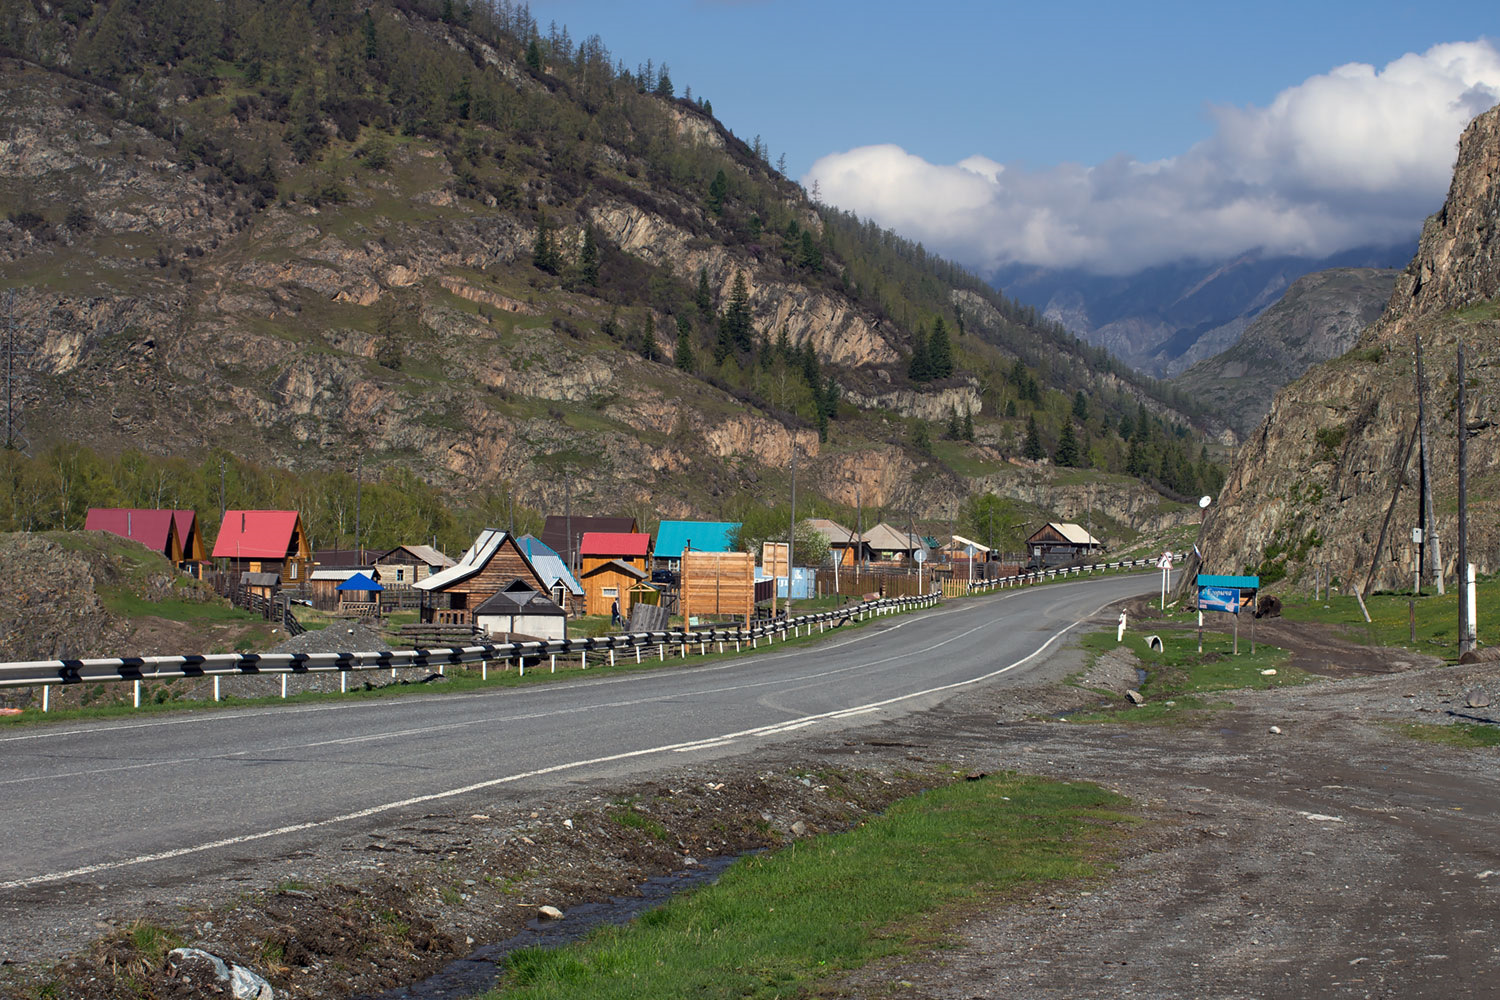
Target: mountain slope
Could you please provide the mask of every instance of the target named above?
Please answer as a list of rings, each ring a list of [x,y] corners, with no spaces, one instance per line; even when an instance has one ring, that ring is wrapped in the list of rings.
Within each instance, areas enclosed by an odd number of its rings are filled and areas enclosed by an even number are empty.
[[[670,79],[616,66],[598,38],[542,37],[524,4],[373,3],[366,8],[276,0],[117,0],[109,5],[10,3],[0,25],[7,99],[0,108],[0,253],[31,370],[22,425],[33,452],[60,440],[157,456],[201,456],[214,449],[306,473],[399,468],[455,494],[521,493],[532,506],[658,510],[667,515],[716,514],[782,494],[794,442],[808,487],[841,504],[902,502],[909,511],[946,511],[972,488],[968,471],[1004,468],[1034,418],[1051,446],[1080,392],[1090,399],[1100,468],[1120,472],[1128,450],[1115,425],[1149,411],[1162,448],[1189,437],[1181,394],[1139,377],[915,245],[814,204],[698,103],[674,97]],[[976,439],[957,460],[920,443],[962,414],[974,418]],[[912,358],[943,322],[949,360],[914,380]]]
[[[1282,298],[1257,316],[1231,348],[1206,360],[1200,361],[1174,379],[1173,383],[1213,412],[1242,439],[1254,431],[1266,414],[1276,391],[1317,363],[1336,357],[1351,347],[1363,329],[1380,317],[1399,273],[1394,270],[1351,268],[1320,271],[1298,278]]]
[[[1017,265],[1000,270],[992,278],[992,283],[1023,302],[1031,304],[1087,342],[1104,348],[1133,368],[1160,377],[1176,376],[1195,363],[1231,347],[1260,312],[1276,302],[1297,279],[1308,273],[1335,268],[1391,268],[1403,266],[1412,253],[1410,246],[1357,248],[1320,259],[1250,253],[1228,261],[1161,265],[1127,276],[1103,276],[1077,270],[1041,269]]]
[[[1418,522],[1416,450],[1407,451],[1416,426],[1415,343],[1420,337],[1425,360],[1436,530],[1449,581],[1456,570],[1457,345],[1466,344],[1470,439],[1469,558],[1483,575],[1500,569],[1500,417],[1494,405],[1500,382],[1500,123],[1500,106],[1476,118],[1463,134],[1448,200],[1425,224],[1416,256],[1398,279],[1385,312],[1344,356],[1316,367],[1278,394],[1265,421],[1244,447],[1204,527],[1207,568],[1213,573],[1260,572],[1263,581],[1308,579],[1313,565],[1325,567],[1344,588],[1410,586],[1414,556],[1409,532]]]

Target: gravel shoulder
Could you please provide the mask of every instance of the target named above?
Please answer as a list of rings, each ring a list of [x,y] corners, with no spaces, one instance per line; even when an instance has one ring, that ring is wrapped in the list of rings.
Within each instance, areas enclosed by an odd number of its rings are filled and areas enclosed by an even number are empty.
[[[1174,725],[1080,724],[1060,720],[1105,696],[1063,682],[1086,668],[1076,648],[1053,654],[1019,683],[968,691],[920,715],[850,731],[809,735],[751,753],[665,768],[648,780],[572,781],[537,796],[495,795],[189,883],[141,885],[135,897],[101,909],[81,885],[40,889],[0,905],[0,997],[31,997],[51,981],[63,997],[198,996],[193,985],[143,962],[126,940],[133,921],[144,920],[263,974],[283,997],[375,996],[436,972],[457,957],[522,930],[544,903],[564,910],[624,894],[652,876],[693,871],[702,860],[847,827],[906,794],[962,772],[1010,770],[1099,783],[1131,798],[1144,822],[1121,839],[1115,872],[1090,884],[1054,886],[961,916],[949,948],[864,970],[825,987],[831,996],[1030,997],[1491,996],[1497,970],[1495,885],[1500,883],[1500,811],[1493,752],[1415,742],[1399,728],[1407,722],[1500,721],[1464,705],[1474,686],[1500,693],[1497,665],[1432,669],[1410,655],[1360,648],[1319,629],[1300,655],[1332,676],[1306,686],[1226,695],[1233,708],[1188,715]],[[1090,689],[1123,690],[1135,666],[1107,656],[1083,679]],[[1296,649],[1297,625],[1277,640]]]

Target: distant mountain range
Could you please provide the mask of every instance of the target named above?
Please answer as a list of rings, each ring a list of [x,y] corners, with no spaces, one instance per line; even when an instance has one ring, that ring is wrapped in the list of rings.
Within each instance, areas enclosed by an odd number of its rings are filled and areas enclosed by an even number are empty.
[[[1158,377],[1170,377],[1233,346],[1255,317],[1282,297],[1296,279],[1313,272],[1336,268],[1401,268],[1412,258],[1416,238],[1411,243],[1356,248],[1321,258],[1248,254],[1215,262],[1184,262],[1158,266],[1125,276],[1102,276],[1075,269],[1050,269],[1019,265],[1006,266],[991,275],[991,283],[1011,298],[1034,307],[1088,343],[1101,347],[1137,370]]]

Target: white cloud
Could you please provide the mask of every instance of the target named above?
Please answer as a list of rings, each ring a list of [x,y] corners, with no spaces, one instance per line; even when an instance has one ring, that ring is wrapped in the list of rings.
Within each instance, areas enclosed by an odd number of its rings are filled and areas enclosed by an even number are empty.
[[[1350,63],[1285,90],[1265,108],[1214,108],[1215,134],[1177,157],[1147,164],[1122,156],[1091,167],[1070,164],[1030,171],[976,154],[950,166],[934,164],[891,144],[864,147],[819,158],[803,180],[808,187],[817,182],[823,200],[875,221],[984,272],[1012,261],[1120,273],[1183,258],[1216,258],[1259,248],[1270,252],[1321,255],[1356,246],[1413,239],[1423,218],[1439,206],[1448,186],[1459,134],[1471,118],[1500,102],[1500,52],[1487,40],[1438,45],[1421,54],[1407,54],[1382,68]]]

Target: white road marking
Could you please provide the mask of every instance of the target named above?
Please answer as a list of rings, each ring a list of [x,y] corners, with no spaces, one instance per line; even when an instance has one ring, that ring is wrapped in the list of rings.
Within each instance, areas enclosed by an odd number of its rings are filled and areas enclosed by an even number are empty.
[[[1004,667],[980,676],[870,703],[803,718],[682,743],[669,744],[565,763],[372,806],[321,820],[298,823],[181,848],[110,861],[0,883],[0,890],[22,889],[46,883],[66,880],[255,842],[274,837],[328,827],[410,807],[461,796],[529,779],[571,770],[664,753],[700,751],[751,738],[773,735],[824,721],[871,713],[898,703],[977,684],[1009,672],[1036,658],[1079,624],[1079,620],[1058,631],[1032,653]],[[985,626],[977,626],[938,645],[951,641]]]

